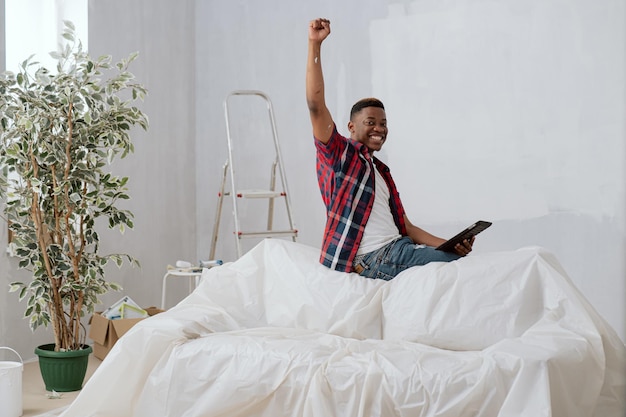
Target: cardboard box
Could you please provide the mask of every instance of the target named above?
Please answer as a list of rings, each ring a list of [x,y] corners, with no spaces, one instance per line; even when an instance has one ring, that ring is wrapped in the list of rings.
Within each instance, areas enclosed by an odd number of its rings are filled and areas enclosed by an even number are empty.
[[[90,324],[89,337],[94,341],[93,350],[95,357],[103,360],[117,341],[137,323],[145,318],[121,319],[110,320],[104,317],[99,313],[95,313],[90,320]],[[164,311],[155,307],[150,307],[145,309],[150,317]]]

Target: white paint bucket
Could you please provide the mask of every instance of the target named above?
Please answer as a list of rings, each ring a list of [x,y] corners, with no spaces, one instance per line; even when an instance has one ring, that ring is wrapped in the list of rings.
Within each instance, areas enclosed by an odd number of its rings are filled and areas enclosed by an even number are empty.
[[[20,355],[13,349],[6,347],[0,347],[0,349],[4,349],[9,350],[19,357],[20,362],[8,361],[0,361],[0,417],[18,417],[22,415],[22,383],[23,361]]]

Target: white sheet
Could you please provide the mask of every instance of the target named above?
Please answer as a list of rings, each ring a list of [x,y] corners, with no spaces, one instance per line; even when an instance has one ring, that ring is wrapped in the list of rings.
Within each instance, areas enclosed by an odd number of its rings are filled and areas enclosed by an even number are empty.
[[[388,283],[329,270],[317,263],[318,249],[282,240],[266,240],[239,260],[204,272],[201,285],[176,307],[139,323],[122,337],[63,417],[112,416],[449,416],[587,416],[602,417],[623,416],[625,386],[626,348],[619,338],[574,287],[554,256],[539,248],[527,248],[512,252],[473,255],[448,264],[436,263],[407,270]]]

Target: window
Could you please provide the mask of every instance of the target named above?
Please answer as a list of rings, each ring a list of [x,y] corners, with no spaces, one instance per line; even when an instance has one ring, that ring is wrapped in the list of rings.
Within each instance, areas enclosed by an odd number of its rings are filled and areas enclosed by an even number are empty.
[[[5,0],[5,12],[6,70],[16,71],[20,63],[34,53],[36,60],[51,71],[55,70],[56,62],[49,56],[49,52],[57,50],[63,29],[63,20],[71,20],[76,27],[76,33],[86,50],[88,39],[88,0]]]
[[[16,72],[21,62],[33,54],[35,60],[52,72],[56,72],[56,62],[48,53],[57,50],[62,38],[64,20],[69,20],[73,22],[76,28],[76,34],[83,44],[83,49],[87,50],[88,42],[88,0],[5,0],[5,60],[6,70]],[[11,242],[11,233],[7,237]]]

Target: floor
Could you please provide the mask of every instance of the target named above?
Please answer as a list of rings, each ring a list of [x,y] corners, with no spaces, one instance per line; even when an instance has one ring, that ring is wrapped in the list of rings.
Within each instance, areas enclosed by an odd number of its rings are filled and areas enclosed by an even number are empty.
[[[76,398],[80,391],[73,392],[59,393],[60,398],[51,398],[51,393],[46,391],[40,372],[38,361],[30,362],[24,364],[24,370],[22,380],[22,389],[23,395],[22,402],[23,413],[22,417],[30,417],[39,416],[53,410],[69,405]],[[92,353],[89,358],[89,362],[85,382],[90,378],[100,364],[102,360],[95,358]]]

